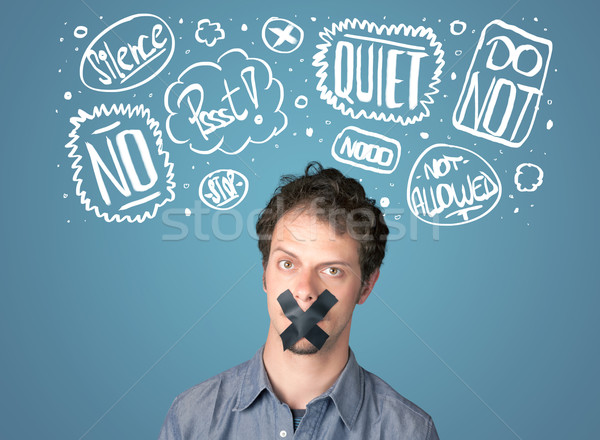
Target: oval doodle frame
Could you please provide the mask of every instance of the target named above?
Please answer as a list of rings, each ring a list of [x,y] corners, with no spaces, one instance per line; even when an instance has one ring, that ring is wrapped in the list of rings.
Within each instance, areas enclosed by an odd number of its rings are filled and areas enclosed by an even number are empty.
[[[169,63],[174,53],[175,45],[175,37],[170,27],[162,18],[153,14],[141,13],[129,16],[117,21],[98,34],[90,43],[84,52],[80,64],[79,74],[81,82],[88,88],[95,91],[112,93],[130,90],[140,86],[155,78]],[[170,53],[159,69],[158,69],[151,75],[142,81],[126,87],[125,88],[111,89],[105,89],[93,87],[86,83],[83,73],[87,52],[92,47],[105,35],[120,25],[131,21],[140,17],[148,17],[153,18],[164,24],[169,33],[172,43]]]
[[[464,147],[440,143],[432,145],[424,150],[415,161],[411,170],[407,183],[407,203],[410,210],[413,215],[420,220],[428,224],[436,226],[457,226],[473,222],[487,215],[496,207],[500,200],[502,195],[502,184],[498,175],[492,166],[482,157],[478,154]],[[437,223],[427,220],[416,213],[411,202],[411,193],[413,177],[417,167],[421,162],[422,158],[432,150],[440,147],[444,147],[457,149],[465,151],[475,156],[487,166],[492,172],[498,184],[498,194],[495,201],[485,212],[474,218],[458,223],[445,224],[443,223]]]
[[[230,169],[218,169],[207,174],[201,181],[198,188],[198,194],[202,202],[207,206],[216,210],[222,211],[226,211],[231,209],[237,206],[244,200],[248,193],[249,187],[249,182],[246,176],[240,172],[236,170]],[[203,189],[206,181],[210,177],[221,172],[228,172],[232,171],[233,173],[241,178],[245,185],[244,192],[234,204],[225,208],[215,206],[214,204],[208,202],[204,196],[202,189]]]

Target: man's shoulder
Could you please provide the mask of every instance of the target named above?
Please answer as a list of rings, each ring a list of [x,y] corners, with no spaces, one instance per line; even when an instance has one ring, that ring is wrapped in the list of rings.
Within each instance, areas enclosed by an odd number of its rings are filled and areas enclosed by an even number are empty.
[[[213,424],[222,419],[223,414],[229,414],[236,404],[238,391],[250,361],[247,361],[212,377],[192,387],[178,395],[173,402],[163,425],[160,436],[160,440],[188,438],[206,438],[213,428]]]
[[[365,400],[369,406],[382,414],[383,417],[389,419],[387,423],[393,423],[394,419],[404,426],[412,426],[419,431],[424,429],[427,433],[434,428],[432,419],[430,415],[418,406],[400,394],[391,386],[375,374],[363,369],[365,376]]]
[[[233,397],[237,391],[247,369],[249,361],[246,361],[214,376],[190,388],[178,395],[175,399],[174,405],[184,403],[187,405],[192,405],[195,403],[201,403],[205,404],[213,399],[218,395],[225,395]]]

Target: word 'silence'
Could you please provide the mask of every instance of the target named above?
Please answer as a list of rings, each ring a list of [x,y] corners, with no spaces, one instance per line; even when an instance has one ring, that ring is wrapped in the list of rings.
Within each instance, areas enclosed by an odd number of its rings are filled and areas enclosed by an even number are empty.
[[[80,66],[80,74],[81,80],[89,89],[106,92],[119,92],[134,88],[149,81],[161,72],[172,57],[174,49],[174,37],[168,25],[159,17],[149,14],[137,14],[121,20],[108,27],[93,40],[83,54]]]

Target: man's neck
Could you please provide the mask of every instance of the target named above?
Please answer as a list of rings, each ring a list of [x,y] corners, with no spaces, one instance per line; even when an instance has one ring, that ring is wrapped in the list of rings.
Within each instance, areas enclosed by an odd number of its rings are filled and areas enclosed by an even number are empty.
[[[349,335],[342,335],[331,348],[325,346],[315,354],[305,355],[298,355],[287,350],[283,351],[281,339],[274,329],[270,327],[263,355],[263,362],[274,392],[280,400],[293,409],[304,409],[307,403],[327,391],[335,382],[343,370],[348,360],[349,352],[348,345]]]

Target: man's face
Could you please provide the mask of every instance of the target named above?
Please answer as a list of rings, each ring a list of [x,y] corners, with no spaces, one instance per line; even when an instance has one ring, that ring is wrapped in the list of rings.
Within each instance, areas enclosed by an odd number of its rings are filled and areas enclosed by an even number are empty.
[[[309,212],[289,211],[278,221],[273,232],[269,257],[264,273],[264,289],[267,294],[268,308],[272,327],[279,335],[292,323],[285,315],[276,297],[289,288],[302,311],[306,311],[326,288],[339,300],[318,324],[329,336],[321,350],[329,350],[336,344],[348,340],[352,314],[356,304],[362,304],[368,296],[378,276],[378,270],[362,287],[359,260],[359,243],[348,234],[338,235],[328,223],[319,220]],[[312,354],[318,351],[307,339],[303,338],[289,349],[296,354]]]

